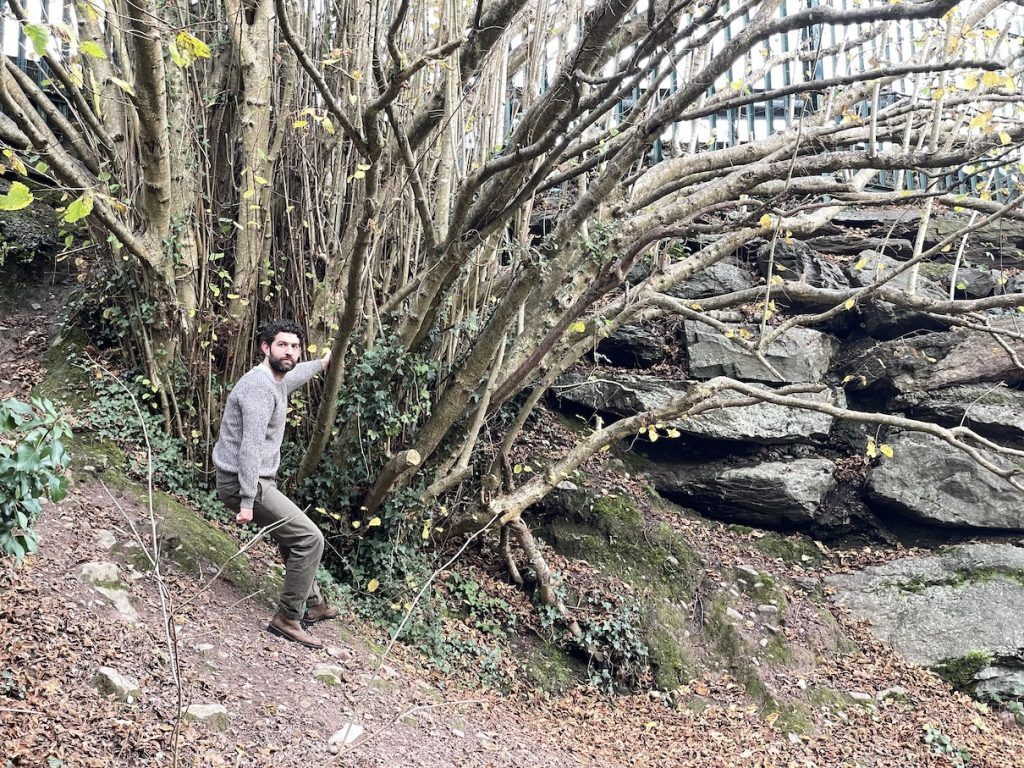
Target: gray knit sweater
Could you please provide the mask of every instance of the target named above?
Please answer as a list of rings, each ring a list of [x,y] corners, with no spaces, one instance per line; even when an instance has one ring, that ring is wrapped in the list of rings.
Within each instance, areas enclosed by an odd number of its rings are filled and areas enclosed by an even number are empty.
[[[323,370],[319,359],[298,364],[279,381],[275,379],[271,370],[265,365],[257,365],[239,379],[229,395],[221,423],[219,436],[213,451],[213,461],[218,470],[237,475],[240,487],[241,507],[250,508],[256,495],[259,477],[273,477],[278,469],[286,418],[288,395]]]

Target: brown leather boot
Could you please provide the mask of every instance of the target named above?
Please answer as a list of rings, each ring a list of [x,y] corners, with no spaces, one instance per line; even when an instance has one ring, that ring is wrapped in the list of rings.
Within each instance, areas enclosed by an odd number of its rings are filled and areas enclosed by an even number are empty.
[[[317,604],[308,609],[303,617],[302,622],[307,623],[315,623],[336,618],[339,613],[338,609],[325,601]]]
[[[267,627],[267,631],[274,635],[293,642],[297,642],[309,648],[322,649],[324,644],[304,630],[299,620],[289,618],[278,612],[273,617]]]

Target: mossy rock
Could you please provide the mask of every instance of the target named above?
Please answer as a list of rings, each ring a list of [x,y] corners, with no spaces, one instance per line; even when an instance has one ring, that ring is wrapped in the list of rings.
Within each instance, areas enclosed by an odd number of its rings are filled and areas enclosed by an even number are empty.
[[[806,736],[810,735],[813,730],[813,720],[807,707],[798,702],[790,702],[782,704],[774,702],[765,708],[766,718],[774,715],[773,720],[774,727],[783,732]]]
[[[44,355],[44,361],[47,371],[46,376],[33,388],[33,395],[46,398],[70,408],[83,408],[89,404],[92,390],[89,375],[78,363],[82,356],[82,352],[89,342],[87,337],[81,330],[73,328],[62,332]]]
[[[768,557],[806,566],[819,566],[823,559],[822,553],[814,545],[810,539],[797,535],[785,536],[769,532],[754,541],[754,547]]]
[[[968,693],[972,692],[977,681],[976,677],[978,673],[993,663],[993,657],[991,653],[983,651],[974,651],[959,657],[946,659],[931,667],[935,673],[955,690]]]
[[[543,520],[536,532],[564,556],[587,561],[606,574],[621,580],[634,589],[640,599],[641,633],[648,650],[648,661],[657,689],[670,690],[692,679],[696,668],[694,652],[687,633],[690,612],[683,607],[692,601],[699,559],[680,534],[667,524],[659,524],[647,529],[642,515],[628,495],[591,496],[584,491],[558,491],[541,509]]]
[[[527,679],[538,688],[553,695],[562,695],[587,679],[586,670],[582,663],[565,651],[552,644],[537,644],[527,650],[524,655],[523,670]]]

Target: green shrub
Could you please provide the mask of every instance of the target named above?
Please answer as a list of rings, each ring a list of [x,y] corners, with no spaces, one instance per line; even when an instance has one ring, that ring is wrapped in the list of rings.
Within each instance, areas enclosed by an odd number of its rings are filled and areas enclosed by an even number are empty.
[[[38,539],[32,527],[41,511],[41,499],[47,498],[55,502],[62,500],[67,494],[67,483],[62,471],[71,463],[62,441],[71,431],[49,400],[34,398],[30,404],[11,398],[0,402],[0,550],[21,562],[26,555],[37,551]]]

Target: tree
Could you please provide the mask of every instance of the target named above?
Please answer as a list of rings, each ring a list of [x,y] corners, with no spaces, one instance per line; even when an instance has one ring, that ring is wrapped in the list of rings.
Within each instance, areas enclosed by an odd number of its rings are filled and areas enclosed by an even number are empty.
[[[66,191],[65,223],[85,222],[97,265],[118,274],[132,354],[161,394],[166,423],[183,435],[193,419],[209,438],[222,387],[248,363],[256,320],[283,313],[308,321],[315,344],[330,343],[335,355],[297,472],[320,497],[340,498],[346,522],[385,517],[384,533],[397,536],[416,515],[432,521],[437,499],[466,481],[482,485],[490,514],[515,535],[543,575],[543,558],[519,515],[580,461],[630,430],[706,407],[721,390],[807,408],[784,390],[769,396],[724,378],[708,382],[666,408],[612,424],[587,437],[563,462],[518,488],[506,457],[551,382],[622,325],[671,313],[725,331],[710,310],[754,304],[762,318],[758,335],[732,340],[755,357],[793,326],[821,323],[873,296],[909,310],[953,317],[1024,303],[1021,293],[977,302],[928,298],[915,291],[917,265],[991,220],[1020,213],[1020,37],[1013,3],[939,1],[804,5],[786,0],[744,3],[520,0],[303,4],[283,0],[182,6],[114,2],[110,11],[79,5],[77,28],[31,22],[16,0],[8,0],[49,73],[39,85],[8,61],[2,82],[2,139],[34,187]],[[850,205],[901,207],[915,212],[919,234],[912,256],[887,278],[867,288],[837,290],[784,281],[771,260],[764,286],[690,305],[665,294],[757,237],[774,244],[809,235]],[[971,211],[969,225],[927,248],[924,235],[935,206]],[[741,112],[752,129],[741,139],[708,132],[710,117],[734,126]],[[625,290],[626,277],[641,261],[649,265],[647,279]],[[500,444],[492,453],[480,443],[485,432]],[[949,437],[968,451],[966,432]],[[891,287],[906,272],[909,288]]]

